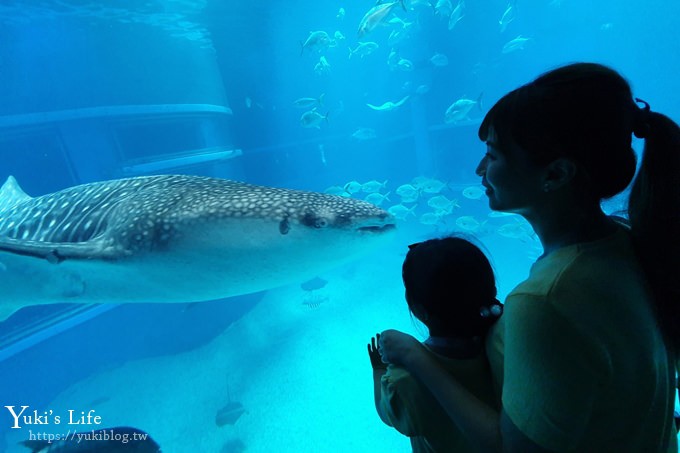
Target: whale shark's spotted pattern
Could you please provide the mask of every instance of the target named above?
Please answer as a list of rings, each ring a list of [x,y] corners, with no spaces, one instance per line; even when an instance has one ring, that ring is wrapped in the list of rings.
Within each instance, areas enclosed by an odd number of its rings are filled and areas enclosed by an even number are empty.
[[[364,201],[318,193],[267,187],[208,177],[170,175],[141,177],[85,184],[34,198],[25,194],[11,176],[0,191],[0,321],[24,306],[65,302],[90,303],[181,303],[219,299],[268,289],[290,283],[303,281],[362,254],[387,238],[394,225],[393,217],[385,211]]]
[[[291,222],[320,227],[332,222],[333,226],[340,227],[364,216],[388,219],[390,215],[368,203],[325,194],[259,186],[222,179],[194,176],[172,175],[141,177],[93,183],[69,188],[52,194],[31,198],[21,192],[13,179],[8,180],[2,191],[14,193],[13,206],[0,207],[0,249],[39,255],[49,255],[49,244],[91,244],[79,254],[72,247],[69,252],[60,251],[60,258],[81,257],[90,253],[109,258],[162,248],[176,236],[178,224],[189,225],[194,222],[208,222],[212,219],[256,217],[280,222],[280,232],[285,235]],[[41,244],[48,247],[39,252]]]

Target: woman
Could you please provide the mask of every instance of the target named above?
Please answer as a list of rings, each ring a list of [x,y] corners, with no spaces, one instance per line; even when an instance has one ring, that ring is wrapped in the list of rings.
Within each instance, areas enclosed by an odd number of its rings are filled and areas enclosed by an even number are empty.
[[[614,70],[597,64],[579,63],[558,68],[505,95],[489,112],[479,128],[479,138],[487,143],[487,152],[477,168],[493,210],[517,213],[528,219],[543,244],[544,255],[533,265],[528,279],[516,287],[506,299],[505,313],[487,337],[487,351],[501,398],[501,413],[479,401],[429,359],[416,339],[393,330],[381,333],[380,351],[384,360],[401,366],[423,381],[468,439],[488,451],[677,452],[673,415],[675,391],[675,359],[680,341],[679,254],[680,174],[680,127],[665,116],[651,111],[645,102],[640,108],[633,99],[629,84]],[[635,174],[636,160],[631,146],[632,134],[646,140],[641,165],[631,190],[628,209],[629,227],[603,213],[600,202],[625,190]]]

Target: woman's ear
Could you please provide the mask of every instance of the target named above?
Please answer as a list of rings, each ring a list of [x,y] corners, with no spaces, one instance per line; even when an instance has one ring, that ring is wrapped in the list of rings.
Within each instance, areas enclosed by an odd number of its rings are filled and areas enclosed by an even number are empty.
[[[573,160],[565,158],[556,159],[546,166],[543,182],[543,188],[546,193],[560,188],[569,183],[576,176],[578,169],[577,165]]]

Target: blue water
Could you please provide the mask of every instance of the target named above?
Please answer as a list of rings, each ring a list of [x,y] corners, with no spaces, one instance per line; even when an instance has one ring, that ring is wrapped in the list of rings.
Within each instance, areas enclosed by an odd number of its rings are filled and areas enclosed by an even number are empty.
[[[47,322],[63,308],[43,307],[24,309],[0,327],[0,405],[26,406],[39,411],[96,410],[107,424],[129,424],[148,431],[168,451],[409,451],[408,441],[381,424],[373,409],[371,375],[364,344],[377,330],[394,327],[422,334],[411,322],[403,302],[399,268],[407,243],[461,229],[478,237],[493,257],[502,296],[524,277],[541,247],[520,219],[491,217],[484,199],[467,198],[462,191],[480,183],[473,170],[485,150],[475,134],[482,115],[503,93],[560,64],[585,60],[605,63],[622,72],[631,82],[635,94],[675,120],[680,120],[678,1],[516,0],[513,19],[502,32],[499,21],[510,4],[505,0],[467,0],[461,20],[449,31],[448,20],[423,1],[407,1],[408,11],[394,7],[394,20],[357,39],[357,27],[373,1],[329,2],[239,2],[232,0],[104,0],[3,0],[0,7],[0,181],[13,174],[27,194],[40,195],[78,184],[149,173],[185,173],[230,178],[264,185],[318,191],[355,182],[384,181],[385,209],[401,204],[397,189],[419,177],[442,185],[440,192],[423,194],[400,224],[398,234],[390,245],[323,276],[328,285],[309,293],[296,283],[259,294],[193,305],[112,307],[98,316],[73,317],[70,324]],[[15,443],[28,438],[29,427],[12,430],[9,412],[0,410],[0,451],[27,451]],[[303,128],[301,116],[312,109],[295,107],[296,99],[322,97],[319,127]],[[215,426],[215,412],[233,400],[247,408],[234,425]],[[462,97],[478,102],[461,122],[444,123],[446,108]],[[451,212],[430,223],[435,209],[427,202],[440,194],[457,202]],[[334,45],[302,49],[302,45],[315,30],[328,33]],[[347,57],[360,41],[378,44],[370,55]],[[523,48],[503,53],[504,45],[516,38],[528,38]],[[390,111],[375,111],[368,106],[404,100],[403,104]],[[408,35],[392,48],[389,35],[406,27]],[[371,139],[352,137],[360,129],[371,129]],[[446,65],[431,62],[437,53],[446,57]],[[323,57],[329,66],[323,71],[314,69]],[[59,432],[63,428],[52,423],[44,431]],[[364,199],[366,191],[350,194]]]

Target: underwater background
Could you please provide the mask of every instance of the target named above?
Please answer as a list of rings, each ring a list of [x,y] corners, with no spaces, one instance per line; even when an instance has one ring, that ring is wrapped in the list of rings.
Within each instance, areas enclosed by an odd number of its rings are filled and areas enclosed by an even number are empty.
[[[523,218],[490,213],[474,169],[486,150],[476,136],[480,119],[500,96],[555,66],[576,61],[597,61],[620,70],[633,86],[633,93],[676,121],[680,120],[679,1],[494,0],[410,1],[395,4],[375,29],[359,29],[362,18],[376,5],[372,0],[259,2],[224,0],[1,0],[0,5],[0,180],[13,176],[28,195],[37,196],[79,184],[140,175],[176,173],[220,177],[269,186],[314,191],[370,200],[398,218],[398,232],[388,244],[314,279],[243,296],[194,304],[61,305],[24,308],[0,325],[0,406],[26,406],[42,415],[94,412],[102,418],[102,426],[77,426],[82,431],[110,426],[133,426],[149,433],[166,452],[410,452],[409,440],[383,424],[374,411],[371,368],[365,348],[372,334],[395,327],[421,337],[427,332],[412,321],[403,298],[401,264],[408,244],[455,231],[475,236],[484,246],[494,262],[501,299],[525,276],[542,248]],[[29,439],[29,432],[65,433],[64,425],[48,423],[13,429],[11,414],[0,409],[0,452],[29,451],[17,443]],[[606,202],[609,212],[623,208],[620,198]]]

